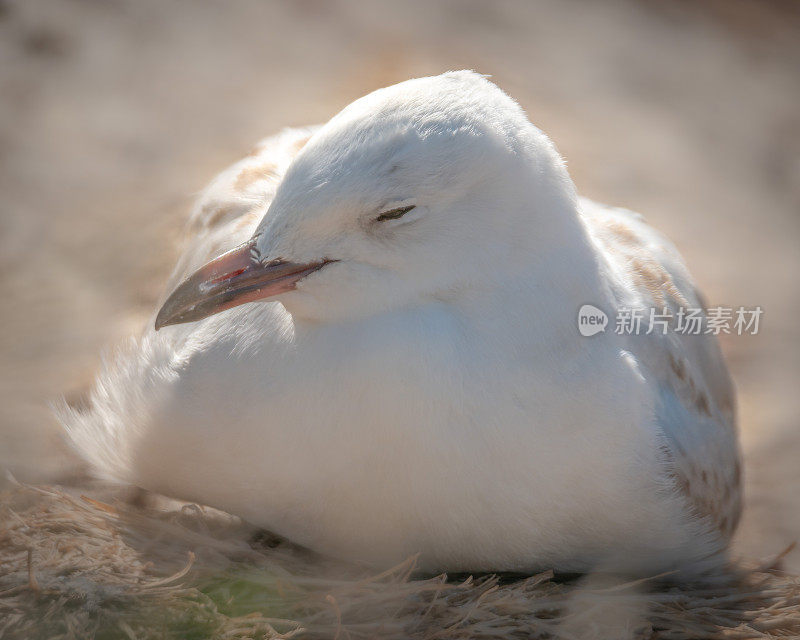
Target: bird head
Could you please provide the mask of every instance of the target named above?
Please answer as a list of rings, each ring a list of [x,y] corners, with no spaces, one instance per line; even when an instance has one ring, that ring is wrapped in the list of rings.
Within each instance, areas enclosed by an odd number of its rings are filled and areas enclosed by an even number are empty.
[[[156,327],[197,320],[244,303],[260,300],[278,300],[295,316],[320,321],[367,315],[424,301],[480,292],[533,255],[538,246],[551,242],[552,211],[574,203],[575,193],[561,159],[546,136],[530,123],[518,104],[480,74],[462,71],[408,81],[373,92],[349,105],[315,133],[289,167],[255,233],[248,242],[206,264],[176,288],[157,315]]]

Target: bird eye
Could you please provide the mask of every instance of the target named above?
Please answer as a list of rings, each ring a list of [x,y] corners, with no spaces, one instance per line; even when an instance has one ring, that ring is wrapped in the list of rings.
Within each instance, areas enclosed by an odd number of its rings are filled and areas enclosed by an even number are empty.
[[[390,210],[382,213],[376,218],[376,221],[381,221],[392,220],[400,218],[408,212],[415,208],[415,205],[409,205]]]

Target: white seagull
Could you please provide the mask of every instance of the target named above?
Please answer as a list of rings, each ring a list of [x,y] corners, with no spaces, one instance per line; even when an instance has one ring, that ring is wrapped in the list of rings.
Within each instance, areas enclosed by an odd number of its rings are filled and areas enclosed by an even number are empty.
[[[423,569],[459,571],[587,571],[612,561],[636,572],[705,568],[723,557],[740,512],[740,467],[731,383],[714,336],[660,331],[618,334],[612,326],[588,338],[578,331],[577,314],[587,304],[612,317],[624,308],[658,309],[673,314],[703,305],[686,268],[673,246],[633,213],[580,199],[555,147],[512,99],[480,74],[461,71],[399,83],[356,100],[322,127],[284,130],[216,178],[198,201],[190,223],[191,236],[170,283],[170,294],[148,328],[99,372],[89,410],[60,410],[70,440],[99,476],[184,499],[216,506],[323,554],[385,567],[418,552]]]

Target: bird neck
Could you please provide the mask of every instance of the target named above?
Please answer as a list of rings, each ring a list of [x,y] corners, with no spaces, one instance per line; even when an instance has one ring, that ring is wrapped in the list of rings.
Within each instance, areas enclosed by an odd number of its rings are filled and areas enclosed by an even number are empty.
[[[541,335],[559,335],[566,339],[572,339],[576,332],[575,325],[578,309],[585,304],[603,304],[606,288],[603,283],[602,266],[595,248],[580,218],[576,201],[567,194],[556,207],[551,202],[546,215],[536,215],[536,226],[530,225],[530,212],[521,212],[517,219],[521,221],[518,228],[513,229],[502,249],[493,246],[488,252],[491,268],[482,269],[480,279],[438,294],[434,298],[448,305],[470,321],[493,332],[528,330],[533,324]]]

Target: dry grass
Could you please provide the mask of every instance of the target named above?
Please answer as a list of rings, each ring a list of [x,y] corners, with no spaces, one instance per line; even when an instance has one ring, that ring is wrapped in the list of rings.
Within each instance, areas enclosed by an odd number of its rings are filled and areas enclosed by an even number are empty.
[[[493,638],[729,638],[796,637],[800,634],[800,580],[768,568],[737,568],[703,586],[658,586],[652,581],[621,584],[596,575],[572,581],[556,580],[550,572],[528,577],[421,577],[415,574],[415,558],[377,576],[362,568],[333,563],[286,544],[254,539],[254,531],[239,520],[213,510],[167,501],[139,508],[99,487],[84,488],[94,499],[66,488],[18,486],[0,496],[0,638],[290,638]]]

